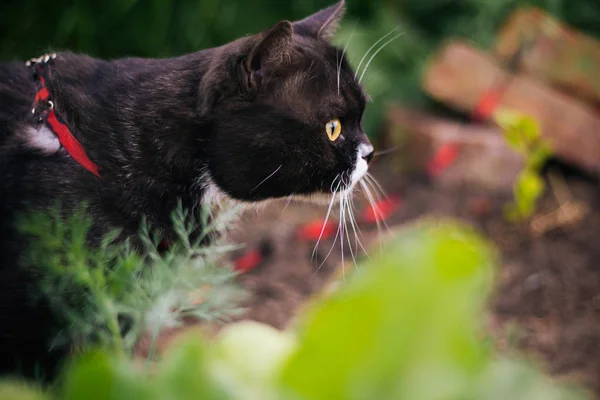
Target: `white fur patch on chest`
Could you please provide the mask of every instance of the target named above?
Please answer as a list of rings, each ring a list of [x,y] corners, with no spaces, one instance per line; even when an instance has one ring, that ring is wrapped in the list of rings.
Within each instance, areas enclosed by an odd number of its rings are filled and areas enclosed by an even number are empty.
[[[62,148],[57,136],[51,130],[43,125],[38,128],[32,127],[28,127],[23,131],[21,135],[28,148],[39,150],[48,155],[57,153]]]

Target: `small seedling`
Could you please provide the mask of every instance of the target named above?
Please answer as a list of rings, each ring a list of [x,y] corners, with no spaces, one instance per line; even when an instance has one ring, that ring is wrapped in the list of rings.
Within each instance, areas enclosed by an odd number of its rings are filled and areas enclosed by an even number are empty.
[[[506,205],[504,209],[504,215],[508,220],[515,221],[525,220],[533,215],[539,200],[546,190],[546,184],[541,175],[541,169],[552,154],[550,146],[541,138],[539,125],[534,118],[511,111],[505,110],[498,110],[494,115],[495,120],[503,130],[503,135],[508,145],[523,157],[525,164],[518,176],[513,186],[514,202]]]

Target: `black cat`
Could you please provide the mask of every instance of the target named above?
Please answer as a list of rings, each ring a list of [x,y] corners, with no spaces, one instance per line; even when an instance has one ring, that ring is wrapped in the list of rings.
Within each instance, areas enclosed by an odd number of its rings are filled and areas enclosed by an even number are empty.
[[[228,198],[248,204],[291,195],[312,198],[331,198],[332,191],[350,191],[366,172],[374,150],[362,129],[361,120],[366,101],[364,94],[341,50],[330,43],[345,7],[343,1],[298,22],[281,21],[265,32],[240,39],[220,47],[169,59],[128,58],[106,61],[64,51],[28,63],[12,62],[0,65],[0,374],[19,370],[30,375],[38,361],[51,376],[65,350],[48,351],[56,321],[44,303],[31,303],[31,291],[36,291],[35,277],[19,265],[27,244],[14,228],[14,215],[28,209],[45,210],[59,199],[66,213],[85,201],[95,224],[89,241],[94,245],[110,228],[121,227],[127,236],[137,234],[142,215],[170,237],[170,213],[180,199],[188,210],[202,203]]]

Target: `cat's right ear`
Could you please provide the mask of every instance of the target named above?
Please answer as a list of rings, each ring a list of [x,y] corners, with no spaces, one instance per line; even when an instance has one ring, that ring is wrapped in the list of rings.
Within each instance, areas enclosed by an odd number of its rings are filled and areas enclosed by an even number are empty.
[[[346,8],[344,0],[340,0],[337,4],[333,5],[315,13],[301,20],[294,23],[294,27],[298,33],[318,39],[330,42],[334,37],[342,19],[345,13]]]
[[[243,61],[244,77],[245,84],[248,89],[253,89],[259,86],[263,77],[279,68],[289,61],[293,47],[293,27],[290,21],[281,21],[269,30],[259,35],[256,43],[247,58]]]

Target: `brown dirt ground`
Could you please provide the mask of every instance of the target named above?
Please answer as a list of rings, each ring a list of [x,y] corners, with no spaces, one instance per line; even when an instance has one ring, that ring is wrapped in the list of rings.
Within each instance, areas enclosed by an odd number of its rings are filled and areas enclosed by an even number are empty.
[[[503,220],[501,209],[511,194],[492,193],[481,188],[467,187],[450,187],[419,177],[409,177],[392,173],[385,156],[375,162],[373,172],[387,192],[402,195],[402,206],[387,222],[393,227],[424,216],[452,216],[467,221],[482,231],[497,244],[502,254],[502,264],[490,311],[490,324],[500,346],[510,346],[512,335],[507,334],[507,327],[517,326],[517,344],[534,357],[541,359],[549,372],[558,377],[573,378],[590,386],[600,396],[600,184],[575,176],[568,176],[565,181],[572,199],[587,205],[588,211],[583,218],[569,218],[571,222],[543,231],[533,229],[529,224],[515,224]],[[317,272],[317,261],[310,259],[314,244],[302,242],[295,237],[296,228],[301,224],[326,215],[323,207],[295,204],[273,204],[261,211],[244,215],[232,239],[252,245],[269,244],[272,252],[258,267],[242,275],[239,280],[252,294],[246,304],[248,311],[243,317],[265,322],[279,328],[285,327],[303,303],[314,293],[320,290],[341,261],[341,250],[336,246],[328,259]],[[537,218],[557,209],[558,203],[550,190],[541,202]],[[365,242],[377,238],[376,228],[361,223]],[[332,240],[326,240],[319,246],[318,259],[322,260],[332,245]],[[352,257],[346,247],[345,259]],[[364,200],[357,197],[356,202],[364,205]]]

